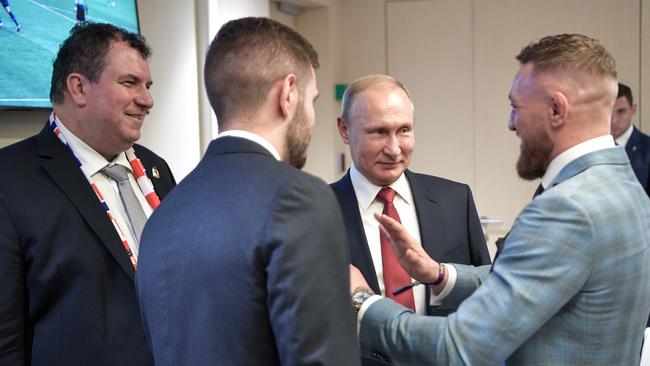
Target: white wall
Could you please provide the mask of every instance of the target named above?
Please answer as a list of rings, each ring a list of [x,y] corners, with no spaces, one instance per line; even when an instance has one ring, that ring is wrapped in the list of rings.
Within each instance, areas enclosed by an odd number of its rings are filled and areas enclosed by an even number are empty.
[[[179,181],[197,165],[201,155],[200,144],[198,67],[197,60],[195,9],[193,2],[180,6],[177,2],[166,1],[140,0],[138,5],[141,33],[147,40],[154,52],[150,60],[150,67],[154,84],[151,89],[155,105],[143,126],[141,143],[165,158]]]
[[[205,151],[209,143],[218,133],[218,122],[209,104],[203,82],[203,62],[210,43],[222,25],[231,20],[243,17],[252,16],[269,17],[269,0],[196,0],[202,14],[197,16],[202,20],[199,24],[199,28],[200,36],[198,40],[198,48],[203,51],[198,55],[198,61],[201,66],[199,74],[201,89],[201,121],[203,134],[202,137],[202,151]],[[209,121],[205,118],[209,116]],[[207,13],[207,19],[204,17]]]

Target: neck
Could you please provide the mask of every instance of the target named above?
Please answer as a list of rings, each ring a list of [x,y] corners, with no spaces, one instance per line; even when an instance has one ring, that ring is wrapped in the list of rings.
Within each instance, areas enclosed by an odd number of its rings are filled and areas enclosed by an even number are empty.
[[[250,123],[246,121],[232,121],[220,124],[219,131],[220,133],[232,130],[239,130],[253,133],[265,139],[275,148],[279,155],[281,160],[285,161],[287,157],[286,138],[286,131],[281,126],[270,124],[266,124]]]

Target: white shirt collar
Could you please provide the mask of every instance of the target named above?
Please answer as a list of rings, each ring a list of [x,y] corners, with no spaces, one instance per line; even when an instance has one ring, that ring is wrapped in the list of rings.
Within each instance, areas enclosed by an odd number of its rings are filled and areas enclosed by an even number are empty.
[[[551,183],[564,167],[574,160],[582,156],[595,151],[613,147],[615,147],[615,144],[612,135],[605,135],[591,139],[576,145],[565,151],[552,160],[542,178],[541,183],[545,190]]]
[[[111,162],[107,161],[104,157],[85,143],[65,127],[64,122],[59,119],[58,122],[58,126],[65,139],[75,155],[80,161],[87,173],[92,176],[105,167],[110,164],[119,164],[131,171],[131,167],[124,152],[117,155]]]
[[[260,145],[270,152],[274,156],[276,160],[280,161],[281,160],[279,152],[276,149],[270,142],[261,136],[252,132],[243,130],[227,130],[219,133],[216,139],[227,136],[243,138],[256,143]]]
[[[615,140],[616,144],[620,146],[626,147],[627,143],[629,140],[633,131],[634,126],[631,122],[630,125],[626,131],[617,138]]]
[[[355,167],[353,162],[350,171],[350,176],[357,199],[360,206],[366,212],[378,194],[382,187],[376,185],[371,182]],[[389,185],[389,187],[396,191],[397,195],[403,199],[407,204],[412,205],[412,197],[409,184],[403,172],[396,181]]]

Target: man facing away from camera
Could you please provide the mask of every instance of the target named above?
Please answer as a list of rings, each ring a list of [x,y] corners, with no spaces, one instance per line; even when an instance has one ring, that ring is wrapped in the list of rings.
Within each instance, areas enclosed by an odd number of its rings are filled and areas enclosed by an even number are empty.
[[[315,122],[314,103],[318,95],[314,70],[318,65],[317,54],[309,42],[288,27],[266,18],[244,18],[225,23],[209,47],[205,63],[205,83],[209,99],[219,121],[219,135],[210,145],[202,161],[180,184],[157,211],[145,228],[137,283],[143,319],[157,365],[358,365],[359,357],[349,293],[348,248],[339,206],[329,187],[321,180],[299,170],[305,163],[306,151]]]

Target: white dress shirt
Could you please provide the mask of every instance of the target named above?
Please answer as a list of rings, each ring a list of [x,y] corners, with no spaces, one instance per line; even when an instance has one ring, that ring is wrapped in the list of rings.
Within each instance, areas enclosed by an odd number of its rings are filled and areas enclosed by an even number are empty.
[[[64,124],[63,120],[58,126],[65,139],[95,183],[102,194],[106,203],[110,209],[123,232],[128,242],[133,255],[137,258],[139,251],[139,244],[128,220],[128,216],[119,195],[119,190],[117,182],[102,173],[101,170],[108,165],[118,164],[127,168],[127,172],[130,185],[134,192],[147,217],[151,216],[152,210],[134,178],[130,164],[124,152],[119,154],[110,162],[67,129]]]
[[[357,198],[359,210],[377,278],[382,295],[387,295],[384,282],[380,238],[379,224],[374,216],[375,212],[381,213],[384,207],[383,203],[375,198],[382,187],[373,184],[352,164],[350,171],[350,178]],[[401,223],[414,238],[421,242],[418,219],[410,186],[404,174],[389,186],[397,192],[393,203],[399,215]],[[415,286],[413,289],[416,314],[427,314],[425,286]]]
[[[229,130],[219,133],[216,139],[229,136],[242,138],[256,143],[262,146],[274,156],[276,160],[280,161],[281,159],[279,153],[275,147],[267,140],[261,136],[256,134],[249,131],[241,130]]]

